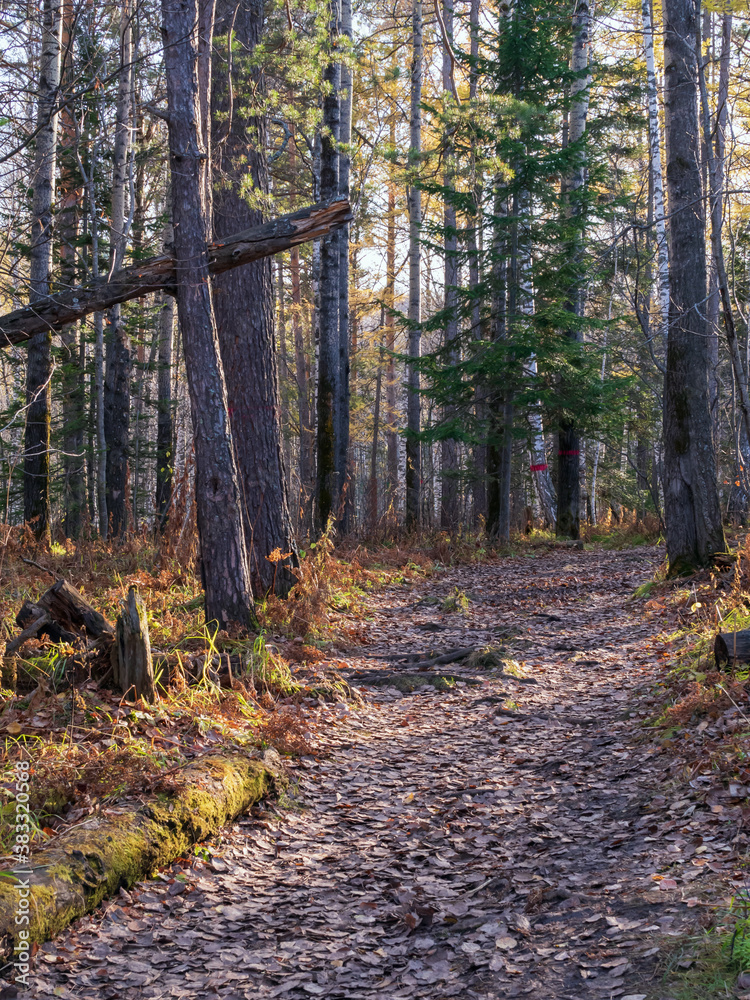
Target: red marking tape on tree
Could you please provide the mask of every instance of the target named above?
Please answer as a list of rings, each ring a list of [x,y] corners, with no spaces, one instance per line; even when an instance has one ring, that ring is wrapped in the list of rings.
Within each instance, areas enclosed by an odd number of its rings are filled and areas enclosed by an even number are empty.
[[[530,465],[530,471],[535,472],[547,470],[548,466],[547,462],[542,464],[538,464]]]

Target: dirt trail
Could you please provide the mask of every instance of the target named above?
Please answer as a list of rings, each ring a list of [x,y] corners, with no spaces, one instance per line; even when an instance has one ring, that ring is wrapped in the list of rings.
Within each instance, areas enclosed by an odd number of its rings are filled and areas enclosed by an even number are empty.
[[[639,728],[640,690],[650,686],[656,648],[648,646],[658,629],[629,598],[663,556],[654,549],[619,553],[559,551],[446,573],[415,588],[395,588],[372,599],[371,645],[350,661],[353,670],[394,669],[374,654],[495,643],[518,627],[507,651],[535,684],[485,671],[446,667],[456,678],[481,676],[482,686],[461,682],[447,694],[428,686],[406,697],[391,689],[373,689],[366,709],[324,708],[331,757],[297,763],[291,807],[248,816],[228,835],[221,858],[185,871],[185,881],[155,882],[122,896],[39,952],[31,997],[141,998],[196,997],[371,998],[468,997],[596,998],[662,996],[653,969],[670,938],[700,910],[683,902],[700,891],[700,880],[731,869],[732,851],[720,841],[725,817],[716,814],[716,850],[704,850],[696,867],[689,839],[669,834],[713,815],[691,788],[659,799],[671,760]],[[414,606],[420,597],[449,595],[457,585],[473,598],[467,613],[445,614],[428,605]],[[683,873],[662,886],[650,876],[670,868]]]

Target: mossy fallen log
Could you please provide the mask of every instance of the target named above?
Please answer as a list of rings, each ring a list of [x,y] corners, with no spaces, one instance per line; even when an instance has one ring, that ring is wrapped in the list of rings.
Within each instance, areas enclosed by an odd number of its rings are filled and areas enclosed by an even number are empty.
[[[261,760],[240,754],[207,756],[186,766],[176,777],[174,790],[143,803],[125,803],[116,814],[96,817],[60,836],[54,845],[31,855],[30,863],[19,868],[12,879],[0,878],[0,951],[5,958],[11,954],[21,931],[28,931],[28,942],[43,942],[58,933],[79,916],[91,911],[105,898],[151,874],[156,869],[174,860],[192,845],[207,838],[274,789],[281,778],[281,761],[276,752],[268,751]]]

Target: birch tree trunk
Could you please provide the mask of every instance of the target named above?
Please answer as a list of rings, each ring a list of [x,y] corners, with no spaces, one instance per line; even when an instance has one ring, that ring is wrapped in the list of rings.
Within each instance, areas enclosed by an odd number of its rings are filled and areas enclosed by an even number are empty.
[[[409,338],[408,356],[416,362],[421,356],[421,257],[420,253],[421,191],[418,185],[421,155],[421,111],[423,64],[423,33],[422,0],[412,0],[412,51],[410,93],[410,111],[409,186],[407,194],[409,217],[409,292],[408,308]],[[420,522],[421,492],[421,443],[418,438],[421,428],[420,374],[418,364],[410,364],[408,370],[405,505],[407,531],[418,529]]]
[[[58,120],[55,110],[60,82],[62,17],[60,0],[44,0],[42,11],[42,37],[38,92],[36,149],[31,185],[33,189],[29,281],[31,303],[45,299],[49,294],[52,263],[53,227],[52,207],[54,202]],[[52,374],[51,343],[51,329],[37,334],[29,343],[27,355],[26,384],[26,420],[24,436],[24,520],[31,524],[35,536],[46,543],[49,539],[50,526],[49,465],[50,443],[50,382]]]
[[[667,182],[670,211],[670,302],[667,365],[664,389],[664,494],[668,562],[670,576],[688,573],[713,562],[714,554],[725,549],[716,477],[715,460],[708,400],[706,325],[702,311],[706,293],[706,260],[696,90],[698,81],[697,14],[693,0],[664,0],[665,127],[667,152]]]
[[[573,34],[571,68],[575,75],[571,85],[571,97],[568,140],[570,146],[580,147],[577,161],[565,183],[566,207],[569,219],[575,219],[582,211],[581,199],[585,180],[585,153],[582,146],[586,129],[591,78],[588,71],[591,25],[591,15],[589,0],[576,0],[573,22]],[[580,486],[579,463],[580,439],[578,427],[574,419],[561,420],[558,439],[558,503],[557,532],[559,536],[577,539],[580,534]],[[574,320],[584,317],[585,303],[581,275],[575,275],[568,308],[574,318],[565,336],[577,343],[583,340],[582,325]],[[582,252],[582,234],[579,230],[574,236],[572,252],[575,258],[580,259]]]
[[[110,309],[106,341],[106,360],[104,414],[104,429],[106,445],[106,492],[110,534],[116,537],[127,529],[127,503],[130,424],[130,388],[131,360],[130,343],[120,305],[116,304]],[[113,158],[113,173],[111,199],[110,272],[119,270],[124,259],[129,225],[126,221],[126,197],[128,186],[128,161],[132,143],[132,97],[133,15],[131,0],[123,0],[121,7],[120,32],[120,62]]]
[[[199,0],[162,0],[162,30],[167,89],[174,248],[177,273],[177,304],[182,336],[193,426],[196,465],[195,492],[207,621],[216,621],[222,629],[232,622],[245,626],[256,625],[251,592],[243,527],[240,493],[229,420],[226,389],[213,308],[207,249],[211,230],[210,145],[208,138],[208,109],[210,101],[210,57],[214,9],[212,0],[199,9]]]
[[[244,526],[252,589],[257,598],[271,590],[285,597],[295,580],[290,570],[290,559],[296,562],[296,548],[289,509],[281,433],[281,410],[273,310],[271,258],[265,258],[213,277],[213,300],[228,396],[228,402],[242,498]],[[220,241],[238,227],[247,228],[263,223],[260,210],[251,207],[242,189],[250,180],[254,191],[268,196],[269,182],[265,151],[265,123],[249,106],[254,92],[262,94],[265,85],[262,75],[252,68],[251,59],[263,32],[263,5],[251,0],[217,0],[215,33],[219,40],[214,48],[212,91],[213,238]],[[275,564],[266,558],[278,548],[288,558]]]
[[[668,332],[669,298],[669,257],[666,230],[663,175],[661,157],[661,129],[659,115],[659,86],[656,75],[652,10],[652,0],[642,0],[642,16],[645,57],[646,61],[650,167],[652,187],[653,219],[657,253],[657,273],[658,295],[660,307],[660,330],[664,347],[666,347]]]
[[[445,152],[446,167],[442,183],[448,192],[443,209],[444,243],[444,274],[445,346],[450,349],[458,337],[457,290],[459,273],[456,210],[450,199],[454,184],[454,153],[451,139],[447,136]],[[441,440],[441,526],[444,530],[455,531],[459,521],[458,484],[458,443],[453,437]],[[453,99],[453,61],[451,47],[453,43],[453,0],[442,0],[442,18],[445,30],[445,37],[442,48],[442,83],[444,100],[449,101]],[[449,405],[444,408],[443,418],[447,422],[455,418],[455,408]],[[458,360],[456,347],[452,347],[447,356],[448,365]]]

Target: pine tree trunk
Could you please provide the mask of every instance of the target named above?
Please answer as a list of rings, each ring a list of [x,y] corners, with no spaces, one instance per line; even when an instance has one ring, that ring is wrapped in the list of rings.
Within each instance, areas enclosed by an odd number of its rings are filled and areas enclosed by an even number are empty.
[[[29,279],[31,303],[41,301],[49,294],[52,259],[53,206],[55,190],[58,114],[54,113],[60,83],[62,18],[60,0],[44,0],[42,10],[42,36],[37,113],[36,149],[32,179],[33,194]],[[27,355],[26,386],[26,421],[24,439],[24,520],[30,523],[37,539],[48,541],[50,532],[49,463],[50,447],[50,427],[51,331],[46,330],[37,334],[29,343]]]
[[[199,10],[197,0],[162,0],[162,29],[168,105],[174,252],[177,274],[177,306],[182,335],[193,426],[196,465],[195,492],[207,621],[217,621],[222,629],[232,622],[245,626],[256,625],[245,546],[240,493],[229,420],[226,389],[213,308],[208,256],[211,223],[210,146],[208,132],[208,107],[210,99],[210,55],[214,12],[211,0]]]
[[[580,487],[579,464],[580,438],[578,426],[574,419],[561,420],[558,437],[558,479],[557,536],[579,539],[580,534]],[[571,100],[569,122],[569,145],[581,144],[585,135],[589,101],[590,73],[588,73],[591,26],[591,12],[588,0],[576,0],[573,22],[571,69],[575,76],[571,86]],[[576,164],[565,184],[567,216],[572,219],[580,215],[582,208],[579,201],[585,181],[585,154],[581,150]],[[578,343],[583,340],[582,325],[575,320],[584,317],[585,302],[581,276],[577,274],[567,309],[574,317],[566,335],[571,340]],[[579,230],[573,238],[572,256],[577,259],[582,255],[582,234]]]
[[[272,564],[266,557],[277,549],[296,558],[294,536],[288,504],[281,431],[281,411],[274,317],[271,261],[269,257],[214,277],[214,306],[227,388],[230,417],[241,490],[246,541],[253,592],[258,598],[273,588],[284,597],[294,583],[288,560]],[[263,6],[251,0],[218,0],[213,68],[212,112],[213,172],[213,216],[214,240],[221,240],[237,229],[262,224],[261,211],[250,207],[241,187],[250,178],[255,191],[268,195],[264,118],[254,116],[245,102],[232,102],[232,96],[250,88],[262,94],[265,82],[249,64],[263,31]]]
[[[339,387],[339,233],[332,233],[322,239],[320,249],[320,280],[318,387],[317,396],[317,519],[319,531],[325,531],[329,518],[338,516],[340,489],[336,471]],[[339,189],[339,157],[337,149],[340,129],[340,102],[341,68],[336,59],[339,25],[339,0],[330,0],[330,39],[332,52],[322,78],[329,88],[323,99],[323,126],[321,136],[320,171],[320,198],[324,201],[337,196]]]
[[[130,388],[131,362],[130,344],[120,305],[116,304],[110,309],[106,338],[104,418],[104,429],[106,445],[106,492],[110,534],[115,537],[123,533],[127,527],[128,464],[130,445]],[[132,118],[132,52],[133,20],[130,0],[123,0],[121,7],[120,34],[120,63],[114,144],[111,206],[110,271],[120,270],[126,249],[126,193],[128,185],[128,161],[131,144]]]
[[[421,193],[419,182],[421,151],[421,110],[423,67],[423,39],[422,0],[412,0],[412,50],[410,100],[409,186],[407,195],[409,215],[409,290],[408,310],[409,334],[408,354],[416,362],[421,356],[421,257],[420,253]],[[411,364],[408,371],[405,506],[407,531],[419,528],[421,517],[421,443],[418,438],[421,428],[420,372],[417,364]]]
[[[338,395],[336,447],[336,474],[341,493],[339,528],[339,533],[346,533],[351,530],[353,518],[353,482],[349,459],[350,439],[350,333],[349,276],[350,227],[348,223],[338,231],[339,253],[338,279],[339,305],[339,336]],[[351,67],[348,62],[341,62],[341,90],[339,138],[340,143],[339,162],[339,196],[348,200],[350,191],[350,149],[352,134],[352,98],[353,76]],[[345,40],[352,40],[352,0],[341,0],[341,34]]]
[[[469,258],[469,285],[472,295],[471,329],[473,340],[482,340],[482,304],[480,284],[480,250],[482,230],[481,212],[482,208],[482,177],[477,171],[475,153],[473,149],[471,167],[473,187],[473,215],[468,244]],[[487,490],[486,477],[487,449],[485,444],[480,442],[473,449],[474,480],[472,485],[473,503],[473,519],[476,528],[487,520]],[[477,98],[479,77],[480,0],[471,0],[470,13],[470,45],[469,96],[472,101]],[[476,421],[480,428],[484,426],[487,419],[484,387],[479,384],[476,393],[477,400],[474,409]]]
[[[454,184],[454,152],[449,141],[445,151],[446,170],[442,181],[447,193],[443,211],[444,241],[444,279],[445,283],[444,306],[446,318],[445,327],[445,346],[450,349],[458,337],[457,289],[459,276],[458,247],[456,228],[456,210],[451,200]],[[459,524],[458,481],[458,442],[452,438],[445,438],[441,443],[441,526],[444,530],[455,531]],[[442,83],[445,100],[449,100],[453,89],[452,60],[449,48],[453,41],[453,0],[442,0],[442,14],[447,42],[443,44],[442,59]],[[444,419],[447,423],[455,418],[455,408],[448,404],[444,409]],[[453,347],[447,356],[448,364],[458,363],[457,349]]]
[[[667,179],[670,214],[670,301],[667,367],[664,390],[664,449],[665,511],[669,572],[672,576],[689,573],[712,562],[715,553],[725,548],[716,479],[715,460],[708,403],[706,331],[702,308],[706,292],[706,262],[696,90],[698,72],[696,47],[697,17],[693,0],[664,0],[665,123],[667,154]]]

